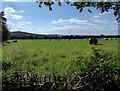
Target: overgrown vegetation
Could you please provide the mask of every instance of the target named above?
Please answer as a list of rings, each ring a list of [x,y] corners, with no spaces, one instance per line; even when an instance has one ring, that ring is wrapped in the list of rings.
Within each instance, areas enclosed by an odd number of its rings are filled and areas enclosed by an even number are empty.
[[[20,40],[16,43],[12,42],[13,43],[7,44],[1,49],[3,49],[2,52],[3,52],[2,59],[6,64],[7,65],[12,65],[8,68],[7,72],[11,73],[14,71],[19,70],[33,72],[37,72],[41,75],[42,74],[56,74],[63,75],[68,73],[69,71],[74,70],[78,71],[82,68],[86,68],[85,67],[88,63],[91,55],[93,55],[91,51],[91,47],[96,47],[114,55],[116,54],[117,56],[118,52],[118,40],[99,40],[99,43],[104,45],[90,45],[88,40],[73,40],[69,41],[67,40],[59,41],[37,40],[33,40],[35,41],[29,40]]]
[[[11,59],[6,58],[5,62],[4,60],[3,63],[3,80],[4,78],[3,84],[6,84],[10,86],[17,86],[14,84],[11,85],[11,83],[15,83],[18,79],[18,82],[21,82],[21,85],[19,84],[21,88],[16,88],[18,91],[22,89],[22,91],[28,91],[32,88],[35,91],[39,90],[48,91],[82,91],[111,91],[109,90],[115,91],[119,91],[120,89],[120,64],[119,57],[120,57],[117,51],[116,52],[114,51],[110,52],[110,51],[111,50],[107,51],[101,49],[95,48],[97,45],[95,46],[91,46],[92,49],[88,52],[92,52],[88,55],[83,54],[85,53],[79,53],[79,52],[74,55],[68,55],[71,56],[69,60],[67,58],[67,54],[57,55],[60,56],[58,61],[57,59],[55,61],[51,60],[50,56],[49,52],[47,52],[47,55],[45,52],[41,51],[32,54],[31,60],[29,58],[30,54],[27,54],[28,52],[24,50],[24,52],[18,52],[16,49],[16,53],[8,56],[13,56],[15,57],[14,61],[11,60],[13,60],[13,57],[11,57]],[[27,88],[24,81],[27,81],[23,79],[28,79],[28,78],[32,80],[28,80],[27,84],[29,84],[29,86]],[[37,56],[42,54],[43,53],[41,60],[39,60],[38,61]],[[23,77],[22,75],[18,72],[22,72],[20,71],[25,72]],[[57,67],[51,70],[50,70],[51,66]],[[39,74],[40,70],[42,70],[43,74]],[[38,69],[37,71],[36,69],[39,67],[39,71]],[[57,70],[58,67],[61,70]],[[41,65],[43,68],[43,69],[41,69]],[[58,42],[58,46],[60,47],[59,44]],[[53,73],[49,72],[52,71],[53,71]],[[41,77],[44,75],[44,78]],[[29,73],[29,77],[27,76]],[[36,57],[36,59],[33,58]],[[65,70],[64,71],[64,72],[61,71]],[[64,73],[64,75],[61,74]],[[8,83],[8,84],[6,83],[7,81]],[[57,57],[56,55],[54,56]],[[8,61],[9,60],[10,60],[12,61]],[[50,63],[48,62],[51,61]],[[43,67],[48,67],[46,68]],[[42,79],[44,80],[39,80]],[[16,54],[17,52],[17,56]],[[62,60],[62,64],[61,62]],[[12,79],[13,77],[13,81]]]

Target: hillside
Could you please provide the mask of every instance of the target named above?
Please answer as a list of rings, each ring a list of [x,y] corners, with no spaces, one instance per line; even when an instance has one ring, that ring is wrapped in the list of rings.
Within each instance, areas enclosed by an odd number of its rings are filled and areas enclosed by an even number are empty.
[[[16,32],[11,32],[11,39],[50,39],[48,38],[53,39],[57,39],[55,38],[59,39],[57,38],[66,39],[70,39],[68,38],[73,39],[78,39],[89,38],[93,37],[100,38],[120,38],[120,35],[101,35],[103,36],[99,35],[66,35],[52,34],[47,35],[43,34],[37,34],[25,32],[19,31],[14,31]]]

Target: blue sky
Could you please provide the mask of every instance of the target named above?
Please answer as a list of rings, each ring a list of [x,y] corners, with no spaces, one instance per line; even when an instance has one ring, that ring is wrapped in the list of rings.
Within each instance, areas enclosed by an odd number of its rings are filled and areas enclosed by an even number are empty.
[[[106,35],[113,34],[118,34],[118,25],[113,14],[113,11],[106,12],[102,14],[98,11],[92,8],[93,13],[91,13],[87,12],[87,8],[85,9],[84,9],[83,13],[79,13],[79,11],[74,8],[76,7],[71,7],[71,6],[64,3],[63,2],[61,7],[56,4],[55,4],[52,6],[53,10],[51,11],[48,10],[48,7],[44,6],[41,7],[43,8],[39,8],[37,3],[33,2],[9,2],[5,1],[7,2],[2,2],[2,9],[5,13],[6,14],[5,16],[7,19],[8,26],[10,29],[10,31],[21,31],[33,33],[46,34],[67,34],[72,35],[70,34],[85,35],[98,35],[102,34]],[[30,1],[36,1],[34,0],[27,0]],[[16,0],[12,0],[15,1],[17,1]],[[20,0],[17,0],[18,1]]]

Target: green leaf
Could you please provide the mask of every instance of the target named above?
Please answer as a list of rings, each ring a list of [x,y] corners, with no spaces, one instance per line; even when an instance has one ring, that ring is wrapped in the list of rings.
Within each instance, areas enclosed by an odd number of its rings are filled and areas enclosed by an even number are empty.
[[[117,12],[115,10],[114,14],[116,18],[117,15]]]
[[[52,7],[50,6],[49,5],[49,10],[52,11]]]
[[[88,12],[92,13],[93,12],[89,9],[88,8]]]
[[[58,5],[61,6],[62,6],[61,2],[58,2]]]

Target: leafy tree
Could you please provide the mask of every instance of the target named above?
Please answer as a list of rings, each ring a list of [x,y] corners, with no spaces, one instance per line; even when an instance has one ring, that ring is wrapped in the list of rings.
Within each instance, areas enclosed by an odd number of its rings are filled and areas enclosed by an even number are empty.
[[[84,8],[88,8],[88,12],[92,13],[92,10],[90,8],[92,7],[100,11],[100,13],[107,12],[109,12],[110,9],[114,10],[114,16],[115,16],[117,21],[120,22],[120,5],[120,1],[118,0],[119,2],[102,2],[100,1],[105,1],[103,0],[96,0],[100,2],[93,2],[91,1],[97,1],[95,0],[90,0],[91,2],[84,2],[84,0],[79,0],[77,1],[75,0],[75,2],[71,2],[68,0],[64,0],[65,3],[74,7],[81,13],[84,9]],[[48,6],[50,11],[52,11],[52,6],[55,2],[52,0],[38,0],[36,1],[39,5],[40,8],[42,5]],[[59,4],[57,5],[62,6],[62,5],[61,1],[63,0],[54,0]],[[106,0],[109,1],[113,1],[111,0]]]
[[[0,12],[0,20],[2,32],[2,41],[7,41],[10,37],[10,33],[8,28],[7,25],[6,21],[8,20],[3,16],[5,15],[4,12]]]
[[[102,38],[105,36],[102,34],[99,36]]]

